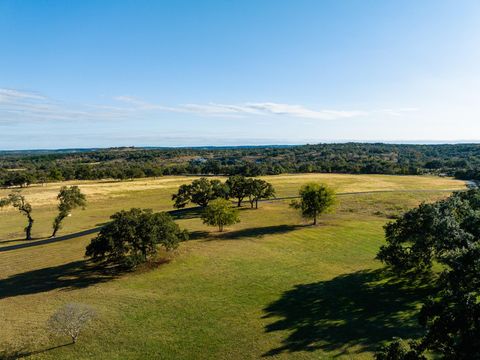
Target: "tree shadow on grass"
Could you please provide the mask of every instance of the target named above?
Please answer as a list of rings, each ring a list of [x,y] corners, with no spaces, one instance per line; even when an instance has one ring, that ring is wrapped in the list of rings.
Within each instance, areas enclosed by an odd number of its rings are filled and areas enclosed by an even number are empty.
[[[203,207],[190,207],[192,208],[187,208],[168,211],[168,212],[172,217],[175,220],[189,219],[198,218],[200,217],[203,211]]]
[[[0,279],[0,299],[23,295],[27,295],[45,292],[58,289],[65,290],[71,290],[83,288],[96,284],[111,280],[122,274],[121,269],[114,267],[106,267],[94,264],[88,261],[77,261],[66,264],[39,269],[13,275],[4,279]]]
[[[374,351],[383,342],[396,337],[412,338],[422,335],[417,320],[417,311],[420,303],[429,295],[434,293],[433,281],[429,278],[418,280],[394,278],[381,269],[375,271],[362,271],[339,276],[331,280],[297,286],[283,294],[281,298],[271,304],[264,310],[266,314],[263,318],[281,318],[266,326],[266,332],[288,331],[289,335],[282,341],[282,345],[267,352],[262,356],[272,356],[285,352],[310,351],[321,350],[334,352],[338,356],[351,352],[351,346],[358,346],[355,352]]]
[[[25,237],[20,238],[7,240],[0,240],[0,244],[6,244],[10,243],[19,242],[25,243],[31,241],[33,241],[41,239],[40,237],[33,237],[33,238],[29,240],[25,239]]]
[[[27,358],[31,356],[36,355],[42,354],[50,351],[64,347],[71,346],[75,345],[74,344],[73,342],[69,342],[69,343],[59,345],[39,350],[29,351],[17,351],[9,357],[10,356],[5,356],[5,358],[10,359],[14,359]],[[3,358],[0,355],[0,360]]]
[[[238,230],[225,232],[221,233],[216,233],[215,239],[233,240],[250,237],[259,238],[268,235],[275,235],[288,233],[295,230],[305,227],[305,225],[275,225],[273,226],[259,227],[242,229]]]
[[[211,233],[207,231],[203,231],[199,230],[200,231],[193,231],[189,232],[189,240],[194,240],[205,239],[211,236]]]

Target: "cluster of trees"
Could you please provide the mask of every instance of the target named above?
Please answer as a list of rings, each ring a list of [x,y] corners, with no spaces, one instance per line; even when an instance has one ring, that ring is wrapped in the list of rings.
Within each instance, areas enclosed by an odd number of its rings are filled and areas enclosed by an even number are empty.
[[[125,266],[131,268],[148,261],[156,256],[160,246],[169,251],[175,249],[180,242],[188,239],[188,232],[179,228],[170,215],[164,212],[155,213],[150,209],[141,210],[135,207],[128,211],[120,211],[111,216],[112,221],[103,227],[100,232],[87,247],[85,255],[95,261]],[[202,178],[195,180],[190,184],[181,186],[173,198],[176,207],[185,207],[188,202],[192,202],[203,207],[201,218],[205,224],[218,227],[219,232],[224,231],[224,227],[240,222],[238,209],[244,198],[248,197],[252,207],[261,198],[273,196],[275,192],[272,185],[260,179],[253,179],[240,176],[232,176],[224,184],[217,180]],[[302,215],[306,218],[314,219],[314,224],[317,224],[317,216],[327,211],[334,204],[334,191],[324,185],[311,183],[302,187],[299,192],[300,200],[291,205],[301,210]],[[237,209],[228,199],[230,195],[237,199]]]
[[[60,190],[57,196],[58,204],[58,214],[55,218],[52,225],[53,230],[52,237],[56,236],[58,230],[60,229],[65,218],[70,215],[74,209],[80,207],[84,208],[86,205],[86,197],[80,190],[78,186],[70,186],[72,187],[63,186]],[[26,235],[26,240],[32,240],[32,231],[34,220],[32,214],[33,210],[32,206],[21,193],[20,191],[14,191],[5,198],[0,199],[0,208],[8,206],[11,206],[17,209],[22,215],[26,216],[28,223],[24,230]]]
[[[235,175],[254,176],[310,172],[368,174],[444,174],[464,179],[480,179],[480,144],[435,145],[406,145],[345,143],[296,146],[282,146],[156,149],[152,148],[116,148],[97,150],[93,149],[60,151],[52,151],[0,152],[0,186],[27,186],[32,183],[42,183],[47,181],[113,179],[119,180],[167,175]]]
[[[258,204],[259,200],[273,198],[275,195],[275,190],[273,186],[264,180],[255,178],[248,178],[242,175],[235,175],[229,177],[224,184],[218,179],[210,179],[203,177],[194,181],[190,184],[181,185],[177,193],[171,196],[176,208],[184,208],[187,204],[192,203],[202,207],[206,207],[210,201],[220,198],[225,199],[236,199],[238,207],[242,206],[243,201],[247,198],[252,208],[258,208]]]
[[[434,297],[426,298],[420,313],[420,323],[425,329],[425,335],[417,342],[406,343],[399,340],[392,343],[378,354],[377,359],[424,359],[426,350],[440,354],[446,359],[478,359],[480,352],[480,190],[476,189],[466,192],[456,193],[449,198],[432,204],[424,204],[408,212],[403,216],[385,227],[387,244],[381,247],[377,257],[389,266],[401,276],[406,273],[416,274],[431,270],[433,264],[440,263],[443,270],[437,280],[437,292]]]
[[[209,179],[204,177],[195,180],[188,184],[181,185],[176,194],[172,194],[172,199],[176,208],[184,208],[187,204],[192,203],[204,208],[202,214],[202,218],[204,223],[211,226],[218,226],[219,231],[222,232],[225,226],[231,225],[240,221],[238,211],[233,208],[229,199],[236,199],[237,207],[241,207],[244,200],[248,198],[251,208],[258,208],[258,202],[262,199],[267,199],[275,196],[275,190],[273,186],[264,180],[255,178],[248,178],[242,175],[232,175],[224,183],[216,179]]]

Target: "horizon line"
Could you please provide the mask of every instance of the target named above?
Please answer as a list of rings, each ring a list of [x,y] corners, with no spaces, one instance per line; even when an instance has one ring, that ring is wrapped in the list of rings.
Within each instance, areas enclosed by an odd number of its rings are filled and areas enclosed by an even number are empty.
[[[233,144],[213,145],[170,145],[166,146],[156,145],[119,145],[115,146],[81,147],[51,148],[33,148],[11,149],[0,149],[0,152],[24,152],[57,151],[102,150],[127,148],[148,149],[190,149],[213,148],[238,148],[255,147],[259,148],[264,147],[286,147],[331,144],[375,144],[398,145],[476,145],[480,144],[480,140],[325,140],[316,142],[280,143],[268,143],[248,144],[248,143],[232,145]]]

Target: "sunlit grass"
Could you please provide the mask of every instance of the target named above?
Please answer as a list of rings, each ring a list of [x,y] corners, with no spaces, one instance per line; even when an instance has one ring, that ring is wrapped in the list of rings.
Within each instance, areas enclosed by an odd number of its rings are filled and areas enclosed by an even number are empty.
[[[207,227],[197,217],[178,219],[178,223],[192,232],[194,240],[182,244],[168,262],[153,270],[127,274],[114,278],[104,277],[85,268],[84,249],[91,236],[0,253],[0,336],[3,341],[26,344],[30,351],[37,351],[65,343],[68,339],[51,339],[45,329],[46,318],[60,305],[70,301],[86,303],[96,308],[99,318],[95,326],[84,334],[77,345],[61,347],[36,354],[32,358],[73,359],[256,359],[263,355],[284,358],[313,359],[334,357],[370,359],[372,349],[392,336],[416,336],[418,329],[414,315],[423,290],[392,282],[380,270],[382,265],[373,259],[383,240],[383,226],[389,217],[423,201],[432,201],[448,195],[444,192],[426,193],[390,193],[340,196],[336,211],[321,218],[319,227],[311,227],[284,201],[262,203],[259,210],[241,210],[242,222],[230,227],[223,235]],[[172,206],[169,198],[172,187],[115,192],[115,197],[92,198],[87,210],[74,212],[63,232],[81,230],[105,221],[113,211],[134,206],[167,209]],[[375,190],[374,182],[382,189],[386,187],[415,189],[415,184],[436,189],[458,188],[462,183],[436,178],[382,177],[371,176],[371,182],[360,180],[357,189]],[[357,177],[340,176],[341,179],[307,175],[272,178],[280,195],[292,195],[304,181],[326,180],[341,190],[350,191]],[[5,211],[0,217],[3,242],[9,234],[21,235],[22,218]],[[50,218],[54,210],[50,204],[39,211],[36,232],[48,234]]]

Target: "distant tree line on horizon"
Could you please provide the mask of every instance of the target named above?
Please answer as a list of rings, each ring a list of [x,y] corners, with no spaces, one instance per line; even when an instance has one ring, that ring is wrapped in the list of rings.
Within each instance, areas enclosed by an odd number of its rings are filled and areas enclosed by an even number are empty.
[[[175,148],[167,149],[115,148],[95,150],[24,152],[0,152],[0,186],[27,186],[33,183],[39,183],[66,180],[88,180],[109,179],[122,180],[169,175],[239,175],[250,176],[273,175],[285,173],[334,173],[407,175],[430,174],[453,176],[459,179],[480,180],[480,144],[434,145],[407,145],[346,143],[291,146],[212,148]]]

